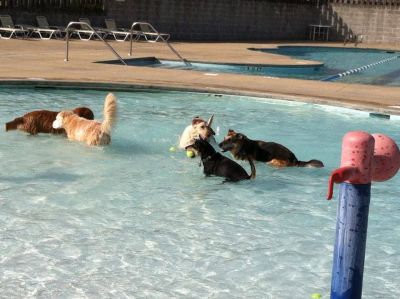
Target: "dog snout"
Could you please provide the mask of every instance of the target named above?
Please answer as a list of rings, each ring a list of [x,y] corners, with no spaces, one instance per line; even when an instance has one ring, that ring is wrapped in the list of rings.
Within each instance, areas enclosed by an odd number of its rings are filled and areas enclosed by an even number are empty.
[[[229,150],[233,147],[231,145],[224,141],[220,142],[218,145],[222,150],[224,152]]]

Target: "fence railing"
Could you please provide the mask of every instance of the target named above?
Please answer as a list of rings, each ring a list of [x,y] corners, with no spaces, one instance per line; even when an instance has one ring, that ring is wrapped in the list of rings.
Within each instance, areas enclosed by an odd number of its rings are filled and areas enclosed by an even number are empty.
[[[53,9],[73,9],[78,10],[76,9],[87,10],[104,10],[106,0],[0,0],[0,8],[30,9],[40,8]]]
[[[104,9],[106,0],[0,0],[0,8],[17,8],[21,9],[38,8],[79,9],[101,8]],[[271,2],[294,3],[301,4],[316,5],[321,2],[326,0],[258,0],[261,1]]]
[[[3,8],[31,9],[34,8],[57,9],[92,10],[105,10],[105,2],[108,0],[0,0],[0,9]],[[295,3],[313,5],[319,5],[329,3],[357,5],[372,5],[377,6],[381,5],[400,6],[400,0],[262,0],[269,2]]]
[[[345,4],[358,5],[362,5],[381,6],[400,6],[400,0],[330,0],[327,2],[332,3]]]

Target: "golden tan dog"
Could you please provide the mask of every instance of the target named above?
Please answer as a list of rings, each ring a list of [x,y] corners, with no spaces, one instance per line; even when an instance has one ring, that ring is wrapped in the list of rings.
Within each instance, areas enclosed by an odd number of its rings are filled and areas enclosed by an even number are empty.
[[[88,120],[78,116],[71,111],[62,111],[57,115],[56,119],[53,123],[53,128],[57,129],[60,128],[64,128],[69,139],[79,141],[85,142],[89,145],[108,145],[111,141],[111,128],[115,121],[117,105],[115,96],[110,92],[105,99],[104,108],[104,119],[102,123],[94,120]]]

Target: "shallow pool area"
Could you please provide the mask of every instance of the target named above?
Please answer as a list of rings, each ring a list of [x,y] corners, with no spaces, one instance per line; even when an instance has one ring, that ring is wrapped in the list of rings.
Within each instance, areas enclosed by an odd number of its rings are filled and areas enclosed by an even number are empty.
[[[358,71],[335,79],[336,82],[367,84],[389,86],[400,86],[400,53],[395,51],[391,51],[372,49],[310,46],[280,46],[275,49],[260,49],[252,48],[251,50],[288,56],[298,59],[314,61],[318,63],[311,65],[307,65],[300,63],[296,65],[262,65],[230,64],[199,62],[190,62],[192,65],[187,65],[180,61],[158,59],[154,57],[148,57],[129,59],[126,60],[127,65],[189,70],[193,70],[212,73],[234,73],[250,75],[278,77],[279,78],[291,78],[307,80],[326,80],[336,75],[349,72],[355,69]],[[108,63],[121,63],[118,61],[114,60],[112,61],[102,61]]]
[[[337,199],[330,201],[325,200],[329,173],[340,164],[341,140],[346,132],[354,130],[385,133],[400,143],[400,119],[370,118],[366,112],[280,100],[199,93],[138,90],[134,92],[117,92],[119,115],[110,146],[100,148],[69,141],[62,136],[45,135],[31,136],[19,131],[0,131],[0,236],[0,294],[6,298],[286,298],[310,298],[311,293],[321,293],[324,299],[329,297]],[[170,152],[170,147],[176,145],[179,135],[195,116],[208,117],[215,114],[214,125],[219,142],[230,128],[245,134],[250,138],[282,143],[293,151],[300,160],[321,159],[327,167],[320,169],[297,168],[275,169],[258,163],[256,180],[237,183],[223,183],[220,177],[204,177],[198,159],[188,159],[182,151]],[[364,277],[363,298],[399,298],[400,243],[400,204],[398,200],[400,175],[389,181],[373,185],[371,203]],[[103,102],[107,92],[75,89],[0,88],[0,121],[4,123],[31,110],[45,109],[57,111],[84,105],[93,109],[96,119],[102,119]],[[249,165],[241,163],[248,172]]]

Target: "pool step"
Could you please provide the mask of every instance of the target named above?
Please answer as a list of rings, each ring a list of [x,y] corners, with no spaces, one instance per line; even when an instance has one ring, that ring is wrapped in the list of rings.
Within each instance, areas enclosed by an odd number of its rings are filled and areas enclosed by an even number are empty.
[[[154,67],[164,68],[167,69],[171,69],[188,70],[192,70],[193,68],[192,66],[182,65],[167,65],[160,63],[162,64],[154,65]]]

